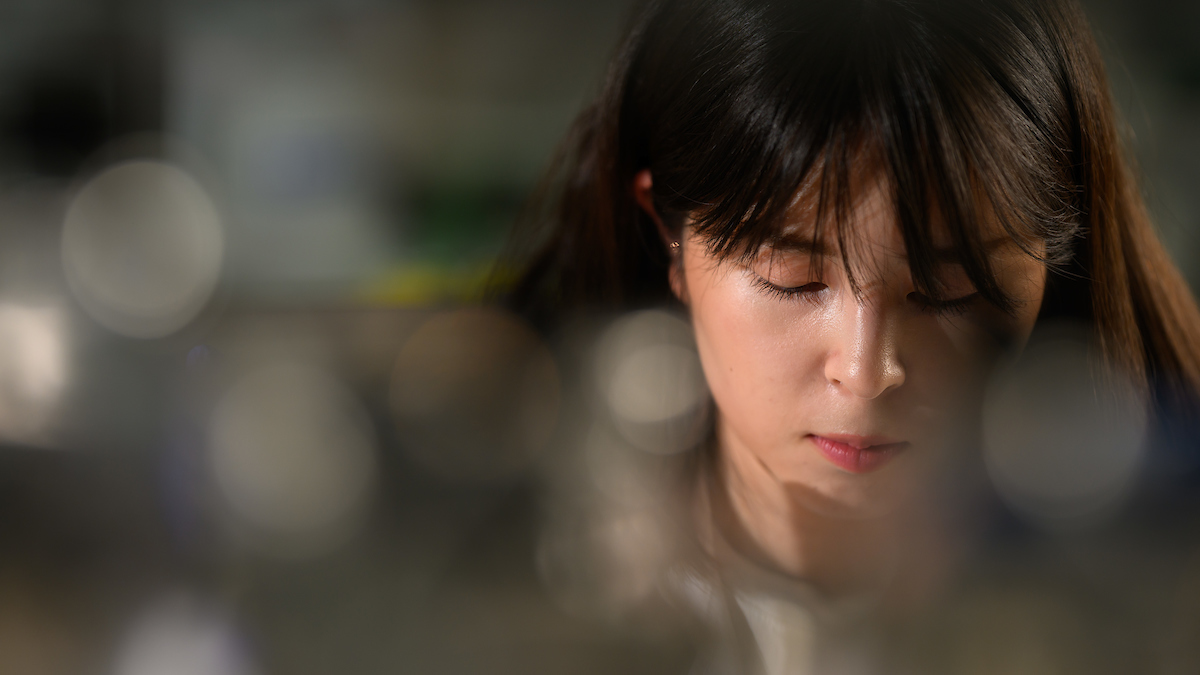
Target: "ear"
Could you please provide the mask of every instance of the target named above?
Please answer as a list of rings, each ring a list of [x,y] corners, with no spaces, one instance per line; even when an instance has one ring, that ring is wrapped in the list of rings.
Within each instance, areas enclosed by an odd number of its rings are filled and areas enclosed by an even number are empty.
[[[633,196],[639,206],[655,224],[660,238],[670,255],[669,284],[675,296],[687,306],[689,300],[683,268],[683,233],[671,233],[665,226],[654,205],[652,188],[654,183],[649,169],[643,169],[634,176],[632,187]]]
[[[670,247],[671,243],[676,241],[675,237],[667,230],[654,204],[652,191],[653,181],[650,169],[643,169],[634,176],[632,188],[633,195],[638,205],[650,218],[656,226],[659,235],[664,245]]]

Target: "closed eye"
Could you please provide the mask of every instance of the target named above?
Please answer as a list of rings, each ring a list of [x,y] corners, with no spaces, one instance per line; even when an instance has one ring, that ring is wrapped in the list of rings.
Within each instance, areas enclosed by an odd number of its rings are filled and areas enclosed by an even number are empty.
[[[958,298],[938,301],[918,292],[912,292],[907,296],[909,301],[915,305],[923,312],[944,316],[956,316],[964,314],[979,296],[978,291]]]
[[[797,286],[787,287],[778,285],[756,275],[755,285],[762,291],[769,296],[781,299],[802,299],[815,300],[817,294],[826,289],[828,285],[818,282],[812,282]]]

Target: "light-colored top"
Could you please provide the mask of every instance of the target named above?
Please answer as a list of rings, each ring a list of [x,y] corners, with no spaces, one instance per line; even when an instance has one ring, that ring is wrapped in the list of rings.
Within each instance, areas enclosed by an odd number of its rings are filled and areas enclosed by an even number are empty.
[[[711,645],[693,672],[697,674],[761,672],[765,675],[806,675],[812,673],[861,672],[863,665],[852,662],[869,657],[870,649],[862,632],[857,630],[878,602],[876,596],[867,594],[833,599],[823,595],[807,583],[761,566],[735,550],[715,524],[706,480],[698,481],[696,500],[696,538],[707,560],[680,565],[669,575],[669,585],[713,630],[719,644]]]

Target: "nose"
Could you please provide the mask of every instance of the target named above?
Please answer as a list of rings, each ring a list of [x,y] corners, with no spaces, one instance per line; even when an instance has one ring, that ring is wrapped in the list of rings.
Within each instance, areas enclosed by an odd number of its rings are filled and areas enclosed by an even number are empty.
[[[905,370],[899,356],[897,328],[894,321],[890,321],[881,303],[873,302],[868,299],[847,300],[841,321],[835,322],[833,341],[825,362],[825,377],[830,384],[842,391],[863,399],[873,399],[902,385],[905,380]]]

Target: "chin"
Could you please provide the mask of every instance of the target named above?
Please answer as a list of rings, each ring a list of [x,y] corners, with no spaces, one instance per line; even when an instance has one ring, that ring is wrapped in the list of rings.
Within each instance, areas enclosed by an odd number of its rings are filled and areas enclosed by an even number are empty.
[[[820,480],[801,481],[789,483],[788,488],[799,505],[815,513],[826,517],[852,519],[868,519],[886,516],[900,509],[907,500],[904,477],[895,472],[884,471],[867,475],[850,474],[831,467],[831,472]]]

